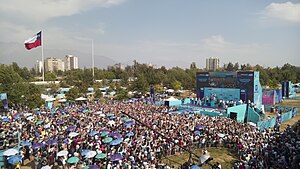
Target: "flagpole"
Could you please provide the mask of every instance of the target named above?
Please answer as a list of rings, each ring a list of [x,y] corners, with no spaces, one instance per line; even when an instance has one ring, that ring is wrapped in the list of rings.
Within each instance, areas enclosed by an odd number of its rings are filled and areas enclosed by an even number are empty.
[[[43,38],[43,33],[41,30],[41,38],[42,44],[41,42],[42,50],[42,69],[43,67],[42,73],[43,71],[42,75],[43,83],[45,79],[45,71],[44,56],[44,42],[43,44],[44,41],[43,40],[44,36]]]
[[[95,80],[94,77],[95,72],[94,71],[94,41],[92,38],[92,68],[93,82]]]

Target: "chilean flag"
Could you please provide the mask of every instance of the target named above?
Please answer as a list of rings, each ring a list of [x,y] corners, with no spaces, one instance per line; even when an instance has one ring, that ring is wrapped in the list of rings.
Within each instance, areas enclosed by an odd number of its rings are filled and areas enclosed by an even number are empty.
[[[30,38],[24,42],[25,48],[29,50],[33,48],[35,48],[42,45],[42,38],[41,34],[42,36],[41,32],[42,34],[41,30],[40,32],[36,34],[36,35],[31,38]]]

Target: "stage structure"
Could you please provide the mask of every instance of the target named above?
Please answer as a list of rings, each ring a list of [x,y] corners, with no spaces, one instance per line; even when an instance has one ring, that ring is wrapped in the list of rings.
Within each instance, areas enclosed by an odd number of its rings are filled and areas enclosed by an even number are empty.
[[[281,83],[282,85],[282,97],[285,98],[295,98],[296,96],[295,88],[293,83],[290,81],[285,81]]]
[[[204,99],[211,96],[212,94],[216,96],[218,100],[232,101],[236,102],[241,100],[246,104],[249,100],[253,103],[260,109],[262,105],[262,88],[259,79],[259,72],[255,71],[245,71],[243,72],[197,72],[196,77],[196,81],[197,85],[196,90],[198,99]]]

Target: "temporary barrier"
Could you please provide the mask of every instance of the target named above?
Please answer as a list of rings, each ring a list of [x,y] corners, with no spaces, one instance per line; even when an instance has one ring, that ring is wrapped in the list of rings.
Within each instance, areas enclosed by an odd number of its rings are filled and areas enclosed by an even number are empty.
[[[275,126],[277,122],[279,124],[287,121],[294,117],[298,113],[298,109],[295,107],[277,107],[277,109],[282,111],[287,110],[288,110],[287,112],[282,114],[282,115],[272,118],[271,118],[258,122],[257,125],[258,126],[260,131],[263,131],[264,129],[276,127]]]

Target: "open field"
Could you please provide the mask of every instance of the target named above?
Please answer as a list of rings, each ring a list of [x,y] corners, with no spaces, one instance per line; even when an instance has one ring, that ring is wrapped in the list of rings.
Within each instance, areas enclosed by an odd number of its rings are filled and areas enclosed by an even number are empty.
[[[235,152],[233,150],[225,148],[216,148],[212,147],[207,149],[210,155],[213,159],[210,163],[210,164],[214,164],[218,162],[222,165],[222,169],[231,169],[233,165],[235,160],[237,160],[237,156]],[[167,164],[173,168],[177,168],[185,162],[188,161],[189,155],[190,154],[186,152],[179,155],[175,155],[164,158],[163,161],[166,165]],[[202,149],[198,149],[193,151],[193,153],[194,153],[200,157],[203,153],[202,154]],[[192,155],[193,163],[198,164],[198,158]],[[210,166],[208,165],[200,167],[203,169],[210,169]]]
[[[296,107],[298,108],[298,114],[293,118],[281,124],[280,129],[281,130],[287,129],[285,128],[289,125],[293,125],[297,123],[300,119],[300,115],[299,110],[300,112],[300,100],[291,100],[287,99],[289,100],[284,100],[283,102],[276,105],[277,106],[281,106]]]

